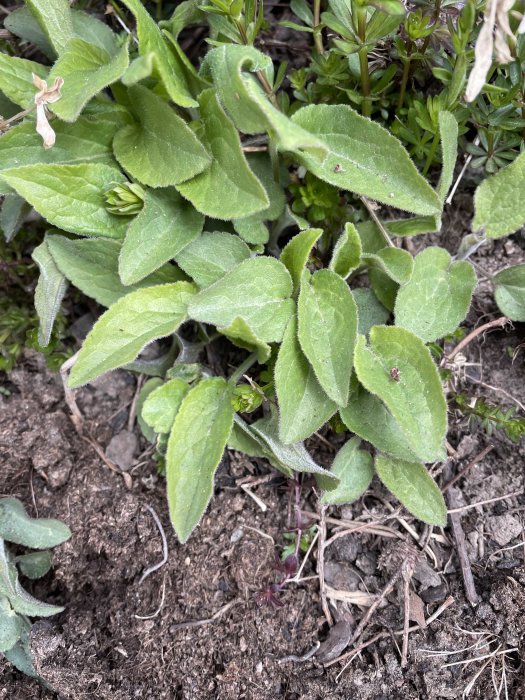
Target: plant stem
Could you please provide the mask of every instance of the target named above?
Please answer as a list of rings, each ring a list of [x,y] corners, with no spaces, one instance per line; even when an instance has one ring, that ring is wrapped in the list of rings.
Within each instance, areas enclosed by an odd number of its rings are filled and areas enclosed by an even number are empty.
[[[246,359],[232,374],[229,379],[232,384],[236,384],[239,380],[257,361],[257,353],[255,352],[249,355]]]
[[[359,196],[362,202],[368,211],[372,219],[376,225],[383,236],[388,247],[396,247],[392,241],[385,227],[377,215],[371,202],[364,196]]]
[[[371,114],[371,103],[370,98],[371,90],[367,50],[365,45],[359,51],[359,57],[362,93],[364,98],[362,102],[362,115],[369,117]],[[366,31],[367,11],[366,6],[362,7],[357,7],[357,15],[358,27],[357,32],[362,44],[365,44],[366,38]]]
[[[279,157],[277,149],[276,142],[272,139],[270,139],[268,146],[269,153],[272,167],[272,172],[274,181],[278,184],[280,184],[280,168]]]
[[[428,172],[429,169],[433,162],[437,149],[439,142],[439,133],[436,133],[432,142],[428,156],[422,174],[425,176]]]
[[[5,120],[0,118],[0,133],[6,129],[10,124],[23,118],[32,112],[36,108],[33,106],[20,112]]]
[[[313,17],[314,31],[313,33],[314,43],[317,53],[322,54],[324,50],[322,36],[320,28],[321,0],[314,0],[313,11]]]
[[[404,100],[410,72],[411,65],[411,61],[412,43],[407,47],[407,55],[404,64],[402,79],[399,98],[397,108],[398,112],[403,106]]]

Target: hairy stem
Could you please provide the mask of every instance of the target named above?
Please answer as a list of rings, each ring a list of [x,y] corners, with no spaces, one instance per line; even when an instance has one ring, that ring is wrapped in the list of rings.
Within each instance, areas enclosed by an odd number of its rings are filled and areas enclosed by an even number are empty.
[[[439,133],[436,133],[432,142],[422,174],[425,176],[426,175],[434,160],[439,142]]]
[[[313,33],[314,43],[317,53],[322,54],[324,50],[322,36],[320,26],[321,0],[314,0],[313,11],[313,17],[314,31]]]
[[[253,365],[257,363],[257,353],[255,352],[249,355],[246,359],[232,374],[229,379],[232,384],[236,384],[242,377]]]

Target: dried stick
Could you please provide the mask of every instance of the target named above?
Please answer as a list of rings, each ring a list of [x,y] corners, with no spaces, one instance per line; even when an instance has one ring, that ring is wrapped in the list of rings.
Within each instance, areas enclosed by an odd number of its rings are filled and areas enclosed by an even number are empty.
[[[191,621],[184,622],[173,625],[173,630],[187,629],[202,626],[213,622],[222,615],[228,610],[235,605],[241,602],[239,599],[234,599],[222,607],[215,613],[209,618],[199,620]]]
[[[321,505],[319,513],[319,523],[318,530],[319,534],[318,543],[318,565],[317,567],[319,579],[320,593],[321,603],[324,615],[330,627],[332,627],[334,623],[328,604],[324,573],[324,554],[326,543],[326,505]]]
[[[471,567],[466,548],[466,544],[465,535],[461,523],[461,518],[458,512],[453,510],[458,504],[457,498],[453,489],[447,491],[445,494],[449,508],[449,514],[461,569],[464,585],[466,597],[472,606],[476,606],[480,600],[476,590]],[[450,480],[451,470],[450,464],[446,463],[444,471],[444,476]]]
[[[494,445],[489,445],[483,450],[472,460],[464,467],[460,470],[456,476],[454,477],[447,483],[441,489],[443,493],[447,491],[450,487],[457,483],[469,470],[475,466],[480,462],[494,449]]]
[[[168,548],[166,536],[161,522],[157,514],[153,508],[147,504],[143,506],[149,511],[153,518],[161,536],[163,553],[162,560],[156,564],[149,567],[144,571],[139,581],[139,585],[151,574],[166,564],[168,557]]]
[[[475,329],[470,333],[449,353],[445,356],[441,363],[441,366],[445,366],[451,359],[477,337],[483,333],[493,328],[503,328],[511,320],[504,316],[487,323]]]

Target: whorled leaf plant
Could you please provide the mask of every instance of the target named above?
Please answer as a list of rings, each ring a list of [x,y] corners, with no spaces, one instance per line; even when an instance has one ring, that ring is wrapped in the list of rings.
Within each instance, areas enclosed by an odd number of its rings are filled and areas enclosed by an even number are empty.
[[[169,510],[178,538],[184,543],[198,524],[212,496],[214,475],[226,446],[264,458],[290,478],[296,472],[310,473],[318,481],[324,504],[353,501],[367,489],[374,474],[417,517],[436,526],[446,524],[444,498],[424,464],[443,460],[448,413],[440,377],[427,345],[453,331],[466,317],[476,280],[472,266],[433,246],[414,257],[393,242],[400,236],[437,230],[454,169],[458,130],[454,116],[442,109],[438,119],[443,171],[436,189],[418,170],[400,141],[389,131],[345,104],[309,105],[291,113],[275,93],[283,77],[253,43],[262,21],[254,2],[184,2],[171,20],[159,27],[138,0],[117,0],[136,33],[134,40],[71,8],[66,0],[50,0],[45,4],[31,0],[23,10],[51,61],[49,67],[0,53],[0,92],[28,113],[0,138],[0,190],[10,202],[28,202],[51,226],[33,255],[42,271],[35,296],[42,327],[41,342],[48,339],[68,282],[107,308],[86,338],[68,381],[74,389],[115,368],[127,367],[151,374],[139,398],[140,425],[165,454]],[[286,203],[290,178],[305,174],[364,200],[373,217],[368,221],[346,223],[335,240],[291,212]],[[302,443],[337,414],[353,436],[336,456],[332,471],[317,465]],[[32,74],[49,81],[63,79],[60,99],[47,106],[57,142],[44,150],[35,131],[32,107],[35,91]],[[497,210],[500,188],[513,192],[514,179],[503,172],[478,190],[476,223],[494,237],[508,233]],[[184,54],[176,38],[187,22],[209,20],[212,46],[198,72]],[[215,376],[198,353],[220,335],[249,356],[228,376]],[[523,308],[523,273],[519,271],[494,279],[502,305]],[[142,362],[139,355],[148,342],[166,337],[166,353],[156,362]],[[404,212],[403,217],[383,223],[371,200]],[[240,391],[235,387],[249,371],[251,384]],[[511,167],[521,176],[520,162]]]

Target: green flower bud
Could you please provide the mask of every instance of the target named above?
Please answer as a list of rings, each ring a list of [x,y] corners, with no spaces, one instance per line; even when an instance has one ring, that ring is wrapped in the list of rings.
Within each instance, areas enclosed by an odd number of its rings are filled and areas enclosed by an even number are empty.
[[[235,411],[249,413],[254,411],[262,404],[263,400],[262,392],[261,392],[247,384],[241,384],[236,386],[233,393],[232,402]]]
[[[142,187],[136,183],[119,184],[105,193],[106,208],[109,213],[121,216],[133,216],[139,213],[144,205],[144,199],[145,193]]]

